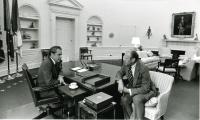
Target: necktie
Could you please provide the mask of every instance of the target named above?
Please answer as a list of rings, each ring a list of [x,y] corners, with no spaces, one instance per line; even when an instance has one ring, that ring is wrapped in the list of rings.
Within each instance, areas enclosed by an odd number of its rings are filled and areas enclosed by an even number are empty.
[[[128,70],[128,77],[129,83],[129,87],[132,87],[133,85],[133,77],[131,67],[131,65]]]

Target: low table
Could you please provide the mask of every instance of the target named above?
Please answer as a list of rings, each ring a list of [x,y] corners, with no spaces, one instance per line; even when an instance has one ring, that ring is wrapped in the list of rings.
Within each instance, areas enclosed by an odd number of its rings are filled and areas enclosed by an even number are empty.
[[[102,109],[98,110],[95,110],[86,105],[83,101],[79,101],[78,106],[78,119],[95,119],[99,119],[99,115],[101,115],[109,112],[110,111],[114,111],[109,114],[113,114],[112,118],[110,119],[115,119],[115,105],[111,103],[109,103],[111,104],[107,106]],[[109,118],[104,118],[107,119]],[[92,118],[91,116],[92,114]],[[101,117],[100,119],[102,119]],[[89,115],[86,115],[87,114]],[[82,117],[83,115],[83,118]],[[88,117],[90,118],[87,118]]]

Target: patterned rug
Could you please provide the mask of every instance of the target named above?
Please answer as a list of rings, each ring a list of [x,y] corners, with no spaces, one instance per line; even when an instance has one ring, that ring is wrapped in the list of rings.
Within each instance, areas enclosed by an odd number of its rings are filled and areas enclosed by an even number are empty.
[[[25,79],[23,76],[19,78],[15,78],[14,80],[6,81],[5,83],[1,84],[0,85],[0,118],[29,118],[29,119],[38,114],[37,108],[35,108],[32,102],[32,98],[27,84]],[[169,100],[168,105],[167,111],[165,115],[165,119],[170,120],[198,120],[199,118],[199,81],[180,81],[176,83],[173,86]],[[121,61],[119,60],[99,60],[94,62],[98,63],[101,62],[116,65],[121,66]],[[36,69],[32,69],[34,70],[30,70],[30,71],[32,75],[36,75],[38,70]]]
[[[22,77],[17,78],[10,80],[6,80],[5,83],[1,83],[0,86],[0,113],[4,113],[6,111],[10,109],[15,108],[19,106],[27,104],[31,102],[32,102],[32,98],[27,84],[26,80],[23,75]],[[31,74],[36,75],[38,70],[37,69],[34,69],[30,70]],[[5,76],[4,76],[0,78],[1,79],[5,79]]]

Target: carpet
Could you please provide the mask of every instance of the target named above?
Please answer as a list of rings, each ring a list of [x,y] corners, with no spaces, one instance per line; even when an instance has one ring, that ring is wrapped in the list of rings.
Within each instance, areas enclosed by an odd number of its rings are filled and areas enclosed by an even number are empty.
[[[12,80],[6,81],[5,83],[1,84],[0,85],[0,116],[1,114],[1,113],[5,113],[5,111],[21,106],[32,102],[32,98],[27,84],[26,80],[23,75],[22,77],[16,78]],[[29,71],[31,74],[36,75],[38,70],[37,69],[33,69]],[[1,77],[2,80],[5,77]]]
[[[33,118],[39,114],[39,113],[38,109],[34,106],[34,103],[27,103],[29,104],[25,104],[9,110],[7,111],[6,112],[6,116],[3,118],[16,119],[28,119]]]
[[[32,101],[32,99],[28,86],[24,77],[20,77],[10,81],[6,81],[6,83],[0,84],[0,114],[0,118],[9,118],[10,114],[13,114],[12,118],[31,118],[38,112],[35,112],[36,108],[34,108]],[[191,81],[179,81],[175,83],[174,84],[172,88],[171,94],[169,99],[167,111],[165,115],[165,119],[168,120],[199,120],[199,81],[195,80]],[[97,63],[101,62],[120,66],[122,61],[118,60],[100,60],[98,61],[94,61]],[[37,69],[34,69],[30,70],[31,74],[33,75],[37,74]],[[22,109],[26,110],[24,111],[28,116],[24,115],[23,111]]]
[[[165,115],[165,118],[168,120],[199,120],[199,81],[195,80],[191,81],[180,81],[175,83],[172,88],[171,94],[169,98],[167,111]]]

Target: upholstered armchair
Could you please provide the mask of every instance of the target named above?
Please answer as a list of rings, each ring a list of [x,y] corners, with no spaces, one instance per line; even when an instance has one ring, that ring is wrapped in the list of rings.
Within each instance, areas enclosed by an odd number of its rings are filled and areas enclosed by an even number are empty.
[[[180,74],[183,78],[183,80],[190,81],[194,79],[195,79],[196,75],[196,71],[197,67],[196,68],[196,63],[198,60],[196,59],[195,61],[195,58],[199,58],[199,62],[200,61],[200,57],[196,57],[199,56],[200,56],[200,53],[198,56],[198,52],[194,49],[190,49],[192,50],[187,50],[185,53],[185,55],[182,55],[178,58],[180,59],[179,66],[181,67]]]
[[[150,73],[151,79],[156,86],[159,90],[160,94],[156,97],[151,98],[150,100],[146,102],[145,107],[145,117],[151,120],[156,120],[160,118],[163,118],[164,114],[165,114],[167,109],[168,101],[170,94],[171,89],[173,84],[174,79],[175,78],[171,76],[166,74],[152,71],[150,71]],[[131,116],[131,119],[135,120],[134,119],[135,114],[134,109],[134,104],[132,104],[133,108],[133,112]],[[155,105],[146,105],[149,104],[149,101],[156,101],[156,104],[152,103]]]

